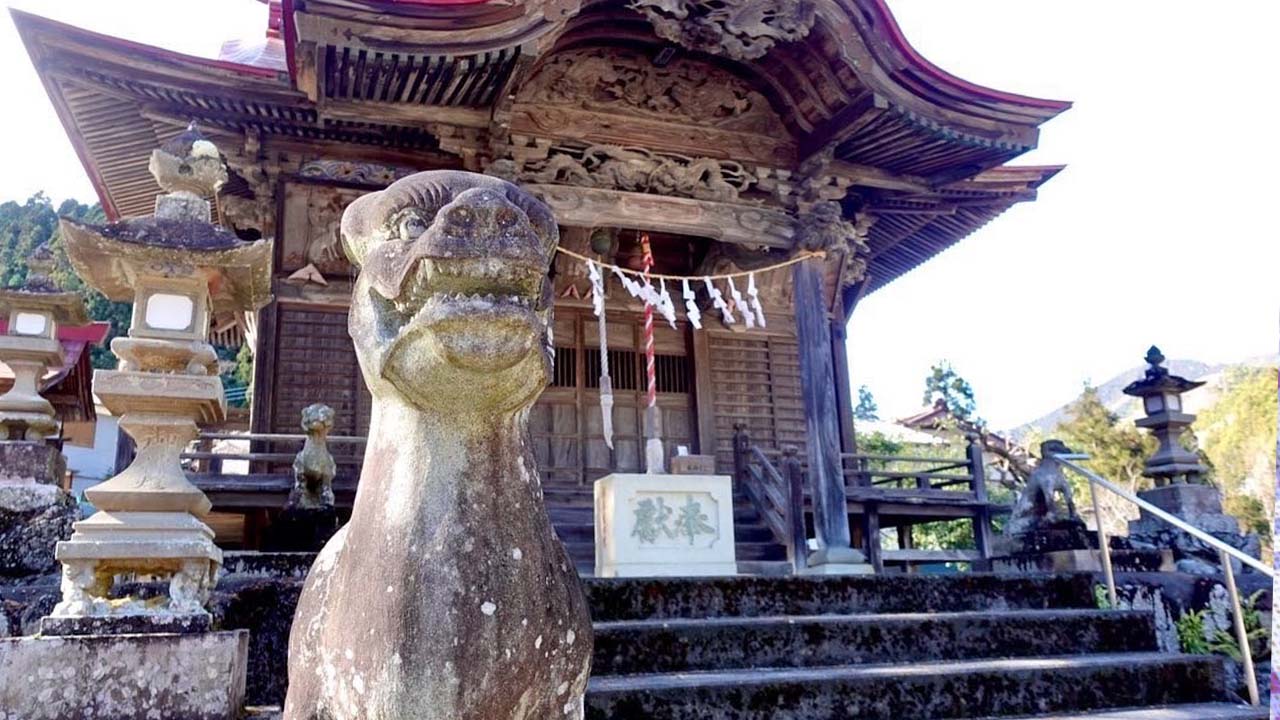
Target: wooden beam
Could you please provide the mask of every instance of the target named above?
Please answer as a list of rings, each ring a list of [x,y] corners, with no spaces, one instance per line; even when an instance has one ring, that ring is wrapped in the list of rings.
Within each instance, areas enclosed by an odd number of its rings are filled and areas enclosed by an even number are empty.
[[[695,235],[748,246],[790,249],[794,246],[796,234],[795,219],[782,211],[755,205],[742,205],[651,194],[564,185],[531,184],[522,186],[549,205],[560,224],[590,227],[604,226]]]
[[[691,353],[694,365],[694,400],[697,425],[698,441],[696,445],[698,453],[714,456],[717,448],[713,381],[711,373],[709,341],[707,332],[690,330]]]
[[[895,173],[875,167],[838,160],[832,160],[827,169],[828,173],[851,181],[853,185],[882,189],[921,193],[934,193],[937,188],[927,178],[906,174]]]
[[[321,118],[339,119],[356,122],[398,125],[417,127],[427,123],[436,123],[487,130],[490,123],[490,113],[488,109],[354,100],[346,100],[325,98],[316,106]]]

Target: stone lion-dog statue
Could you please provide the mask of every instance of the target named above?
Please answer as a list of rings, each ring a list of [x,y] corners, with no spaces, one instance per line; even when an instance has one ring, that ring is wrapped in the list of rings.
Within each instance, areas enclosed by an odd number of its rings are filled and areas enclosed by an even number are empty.
[[[549,327],[552,299],[547,275],[559,233],[547,206],[505,180],[458,171],[430,171],[409,176],[351,203],[340,225],[345,252],[360,272],[352,293],[349,328],[374,407],[352,519],[325,546],[312,567],[299,602],[290,638],[286,720],[530,720],[548,718],[580,720],[592,645],[590,619],[577,576],[548,519],[527,429],[528,410],[550,379]]]

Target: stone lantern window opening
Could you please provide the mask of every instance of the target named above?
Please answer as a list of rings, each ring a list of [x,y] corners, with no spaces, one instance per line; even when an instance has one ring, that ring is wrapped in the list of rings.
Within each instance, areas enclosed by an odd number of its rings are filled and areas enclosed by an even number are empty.
[[[24,336],[49,338],[54,336],[55,327],[51,313],[15,309],[10,318],[9,326],[11,334]]]
[[[209,295],[207,283],[202,278],[172,278],[148,276],[143,275],[136,278],[137,288],[129,336],[146,338],[203,341],[207,336],[210,322],[209,315]]]

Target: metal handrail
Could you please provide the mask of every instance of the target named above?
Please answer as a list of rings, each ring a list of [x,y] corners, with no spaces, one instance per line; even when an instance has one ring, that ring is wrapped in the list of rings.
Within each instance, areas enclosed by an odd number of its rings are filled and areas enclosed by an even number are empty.
[[[1111,561],[1109,544],[1099,510],[1096,487],[1100,486],[1116,495],[1218,550],[1229,595],[1234,607],[1233,623],[1237,641],[1240,647],[1244,675],[1251,705],[1258,706],[1260,701],[1252,654],[1244,621],[1243,611],[1230,560],[1234,558],[1274,579],[1274,570],[1256,559],[1120,487],[1072,461],[1091,459],[1085,454],[1055,454],[1053,458],[1089,481],[1101,556],[1111,608],[1117,607],[1117,591]]]

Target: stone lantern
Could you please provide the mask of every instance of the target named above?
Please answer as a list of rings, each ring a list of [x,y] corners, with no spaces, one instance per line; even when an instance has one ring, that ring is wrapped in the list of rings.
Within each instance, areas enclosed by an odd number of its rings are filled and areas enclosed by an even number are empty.
[[[0,290],[0,311],[8,315],[7,334],[0,336],[0,359],[11,368],[15,381],[9,392],[0,397],[0,440],[19,440],[40,441],[56,432],[57,426],[52,405],[39,394],[39,384],[48,368],[64,362],[64,348],[57,338],[57,325],[85,325],[88,321],[84,303],[76,293],[62,291],[47,277],[54,263],[48,246],[40,245],[26,262],[29,269],[26,281],[22,287]]]
[[[0,310],[8,319],[6,333],[0,336],[0,359],[12,369],[14,380],[11,390],[0,398],[0,578],[44,574],[57,569],[54,553],[55,544],[69,534],[79,511],[73,498],[61,487],[67,463],[59,447],[45,441],[58,432],[53,405],[40,395],[40,385],[49,367],[65,364],[63,344],[57,339],[59,325],[80,326],[88,322],[84,305],[78,294],[62,291],[47,276],[54,263],[48,247],[41,245],[29,256],[26,282],[20,287],[0,290]]]
[[[271,242],[245,242],[210,221],[210,207],[204,197],[213,195],[228,177],[219,151],[192,127],[185,132],[153,153],[149,169],[161,187],[170,192],[157,198],[155,216],[95,226],[63,218],[61,225],[72,266],[85,282],[113,300],[134,302],[129,336],[116,338],[110,348],[120,361],[118,370],[95,370],[93,390],[137,444],[135,461],[117,475],[85,492],[99,512],[76,525],[72,538],[58,545],[57,556],[63,564],[62,600],[43,624],[45,633],[75,633],[77,628],[129,623],[150,632],[208,627],[209,617],[203,606],[221,563],[221,551],[213,544],[213,532],[200,518],[210,511],[210,501],[185,477],[179,454],[198,434],[198,425],[223,421],[227,406],[213,348],[206,340],[213,313],[253,311],[270,301]],[[120,573],[168,581],[168,601],[107,597],[114,579]]]
[[[1142,399],[1145,416],[1134,422],[1139,427],[1149,429],[1158,440],[1158,449],[1145,463],[1144,474],[1153,479],[1157,488],[1169,484],[1202,483],[1207,469],[1200,462],[1196,453],[1185,448],[1182,443],[1182,437],[1197,416],[1182,411],[1181,394],[1205,384],[1173,375],[1164,366],[1165,358],[1157,347],[1152,346],[1144,357],[1148,365],[1143,378],[1131,383],[1122,390],[1125,394]]]
[[[1251,534],[1241,534],[1237,519],[1223,512],[1221,491],[1206,482],[1207,468],[1201,464],[1196,453],[1184,447],[1183,440],[1196,416],[1183,411],[1182,394],[1205,384],[1171,374],[1164,365],[1165,359],[1159,348],[1152,346],[1145,357],[1148,366],[1143,377],[1125,387],[1123,393],[1142,399],[1145,416],[1135,421],[1136,425],[1151,431],[1158,441],[1157,451],[1145,462],[1144,474],[1152,478],[1156,487],[1138,492],[1139,497],[1175,516],[1256,557],[1260,550],[1258,538]],[[1218,552],[1143,509],[1136,520],[1130,521],[1128,541],[1136,548],[1171,550],[1178,571],[1212,575],[1217,573]]]

